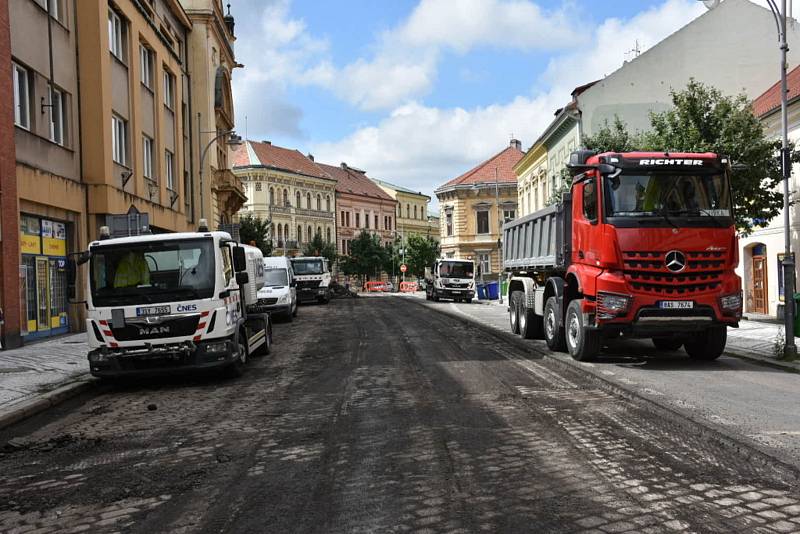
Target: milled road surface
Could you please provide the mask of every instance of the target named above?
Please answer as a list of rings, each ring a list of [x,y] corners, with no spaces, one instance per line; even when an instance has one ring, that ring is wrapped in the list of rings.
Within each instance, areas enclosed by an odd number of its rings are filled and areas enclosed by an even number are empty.
[[[668,420],[658,418],[634,404],[600,390],[582,374],[530,356],[434,310],[394,297],[334,301],[328,306],[305,306],[294,323],[276,325],[274,355],[252,362],[245,376],[237,380],[153,381],[98,391],[0,434],[0,445],[11,440],[0,456],[0,531],[263,532],[800,532],[800,493],[776,470],[757,466]]]

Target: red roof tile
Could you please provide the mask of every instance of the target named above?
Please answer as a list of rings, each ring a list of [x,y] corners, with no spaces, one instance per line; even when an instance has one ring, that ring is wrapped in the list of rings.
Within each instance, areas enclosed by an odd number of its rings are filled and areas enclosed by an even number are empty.
[[[517,178],[513,170],[514,165],[524,156],[524,152],[514,146],[510,146],[489,159],[463,174],[439,187],[439,190],[451,186],[477,184],[478,183],[510,182],[517,183]]]
[[[365,172],[349,167],[327,165],[319,163],[319,166],[337,182],[335,188],[336,192],[341,193],[346,193],[380,199],[394,202],[394,199],[368,178]]]
[[[264,142],[247,141],[234,150],[232,154],[233,167],[254,166],[264,166],[313,177],[331,179],[317,164],[297,150],[284,148]]]
[[[753,112],[756,117],[761,117],[780,107],[781,103],[780,98],[780,80],[754,100],[751,105]],[[787,73],[787,99],[790,101],[800,95],[800,65]]]

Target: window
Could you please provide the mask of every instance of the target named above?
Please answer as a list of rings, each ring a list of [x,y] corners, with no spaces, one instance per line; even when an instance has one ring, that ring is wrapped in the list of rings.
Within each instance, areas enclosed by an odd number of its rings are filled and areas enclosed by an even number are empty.
[[[388,220],[389,221],[388,228],[389,230],[393,230],[392,219],[391,215],[390,217],[389,215]]]
[[[150,49],[143,45],[140,45],[140,53],[141,83],[148,88],[152,89],[153,65],[153,53]]]
[[[61,4],[62,0],[49,0],[49,13],[54,20],[62,21],[62,8]],[[45,7],[47,7],[47,2],[45,2]]]
[[[307,203],[306,202],[307,209],[312,209],[311,193],[307,193],[306,197]]]
[[[255,191],[262,191],[262,182],[255,182]]]
[[[143,173],[144,177],[149,179],[153,179],[153,149],[154,141],[147,136],[143,136]]]
[[[328,228],[326,230],[326,240],[329,244],[331,241],[331,234],[332,236],[331,230],[332,229]]]
[[[274,188],[270,187],[269,192],[269,205],[274,205]]]
[[[417,207],[415,204],[414,209],[414,219],[417,219],[418,217]]]
[[[482,210],[477,212],[477,234],[489,234],[489,210]]]
[[[349,227],[350,225],[351,220],[350,217],[350,212],[346,212],[346,226]]]
[[[326,211],[330,212],[331,210],[331,203],[330,196],[327,196],[326,199]]]
[[[127,121],[112,113],[112,154],[113,160],[119,164],[123,165],[127,165]]]
[[[406,205],[406,217],[407,219],[410,218],[410,206],[408,205]]]
[[[311,225],[307,227],[306,241],[309,242],[313,239],[313,234]]]
[[[286,207],[290,206],[289,205],[288,200],[288,190],[283,190],[283,205]]]
[[[297,240],[299,244],[302,240],[302,226],[298,225],[297,230]]]
[[[341,213],[341,225],[344,226],[345,226],[345,213],[343,210]]]
[[[172,110],[174,109],[175,87],[175,79],[173,75],[169,72],[165,70],[164,75],[164,102],[165,106]]]
[[[584,183],[583,192],[583,213],[586,219],[590,221],[597,221],[597,197],[595,184],[595,180],[591,179]]]
[[[65,98],[63,92],[55,88],[51,88],[50,129],[50,139],[54,142],[60,145],[65,145],[65,140],[64,130],[65,118],[64,104]]]
[[[369,214],[365,214],[365,228],[368,229],[370,228],[370,221]]]
[[[482,253],[478,255],[478,266],[481,273],[487,273],[491,272],[490,253]],[[488,213],[489,212],[483,212]]]
[[[453,234],[453,216],[452,212],[447,212],[445,216],[446,228],[446,236],[452,236]]]
[[[321,227],[318,226],[316,232],[315,237],[318,236],[321,238],[322,236],[322,231]]]
[[[175,191],[174,174],[174,154],[167,149],[165,152],[165,170],[167,190]]]
[[[376,230],[380,227],[378,227],[378,221],[379,217],[376,213],[376,215],[374,215],[374,227]]]
[[[317,195],[316,209],[319,211],[321,211],[321,196],[319,195]]]
[[[232,257],[231,248],[227,246],[221,246],[220,248],[222,253],[223,265],[223,273],[225,281],[225,287],[227,287],[230,283],[233,278],[233,264]]]
[[[512,209],[510,210],[507,209],[503,211],[503,221],[506,222],[510,221],[515,219],[515,210]]]
[[[355,216],[355,224],[356,228],[360,228],[360,213],[356,213]]]
[[[123,37],[124,27],[123,23],[119,16],[113,11],[109,9],[108,16],[109,48],[112,54],[120,60],[124,62],[124,49],[123,47],[124,41]]]
[[[295,207],[298,208],[302,207],[301,206],[301,195],[299,191],[297,192],[296,193],[296,203]]]
[[[13,63],[14,108],[15,112],[15,124],[26,129],[30,129],[30,103],[29,74],[27,69]]]

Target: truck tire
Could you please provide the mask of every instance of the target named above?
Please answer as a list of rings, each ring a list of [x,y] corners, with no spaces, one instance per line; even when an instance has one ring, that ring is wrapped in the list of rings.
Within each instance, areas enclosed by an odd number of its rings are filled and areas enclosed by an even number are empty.
[[[600,334],[597,330],[589,329],[585,323],[582,310],[583,299],[574,299],[568,306],[565,321],[565,339],[568,351],[572,358],[578,361],[591,361],[595,359],[600,349]]]
[[[247,362],[248,354],[246,343],[246,341],[241,333],[235,337],[235,345],[238,347],[237,356],[233,362],[227,367],[227,376],[231,378],[236,378],[242,376]]]
[[[670,338],[652,338],[653,345],[660,350],[665,350],[674,351],[680,349],[684,342],[684,341],[680,339]]]
[[[520,334],[523,339],[532,339],[541,338],[543,334],[543,318],[537,315],[534,310],[526,307],[524,297],[521,297],[519,301],[518,308],[519,326]]]
[[[559,326],[558,307],[558,302],[556,297],[550,297],[546,302],[544,310],[544,335],[546,343],[549,349],[553,351],[564,352],[566,349],[566,343],[563,325]]]
[[[723,326],[716,326],[698,334],[695,334],[684,343],[684,348],[690,358],[703,361],[711,361],[716,359],[723,353],[727,339],[727,327]]]
[[[509,317],[510,329],[513,334],[520,334],[519,321],[519,315],[520,311],[519,308],[523,293],[520,291],[512,291],[511,298],[509,304]]]
[[[432,296],[431,299],[435,302],[439,302],[439,298],[436,292],[435,287],[432,292]]]

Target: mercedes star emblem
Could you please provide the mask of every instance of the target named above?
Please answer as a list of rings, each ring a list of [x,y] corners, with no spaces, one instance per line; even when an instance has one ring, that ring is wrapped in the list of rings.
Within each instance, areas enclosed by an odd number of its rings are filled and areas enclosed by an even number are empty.
[[[667,253],[665,257],[665,264],[668,270],[675,272],[679,272],[683,270],[686,266],[686,259],[685,255],[681,251],[674,250]]]

